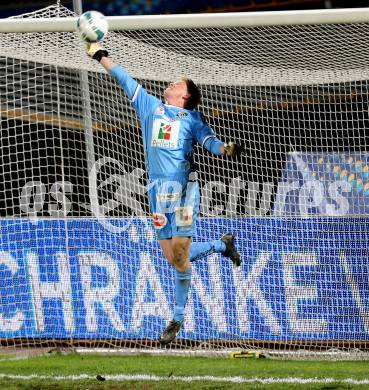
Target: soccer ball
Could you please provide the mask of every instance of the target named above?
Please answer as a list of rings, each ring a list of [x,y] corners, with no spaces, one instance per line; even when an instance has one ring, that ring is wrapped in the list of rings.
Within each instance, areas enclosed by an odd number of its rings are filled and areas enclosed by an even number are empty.
[[[108,23],[105,17],[102,13],[95,11],[88,11],[79,16],[77,22],[77,32],[82,40],[86,42],[98,42],[103,40],[108,31]]]

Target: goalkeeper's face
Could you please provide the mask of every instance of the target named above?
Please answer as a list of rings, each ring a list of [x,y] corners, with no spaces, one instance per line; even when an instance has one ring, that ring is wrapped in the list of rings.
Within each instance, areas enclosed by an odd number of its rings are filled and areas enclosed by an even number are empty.
[[[186,82],[184,80],[181,80],[170,83],[168,87],[165,89],[164,94],[165,101],[169,104],[180,107],[185,107],[187,101],[189,97],[187,86]]]

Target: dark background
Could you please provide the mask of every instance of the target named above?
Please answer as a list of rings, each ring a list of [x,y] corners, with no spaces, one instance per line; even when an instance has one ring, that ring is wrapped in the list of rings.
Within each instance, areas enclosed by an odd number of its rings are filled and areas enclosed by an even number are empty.
[[[350,1],[346,0],[235,0],[231,1],[217,0],[210,1],[202,0],[173,0],[169,1],[161,0],[134,0],[128,1],[124,0],[106,1],[83,1],[83,10],[93,9],[98,10],[107,15],[159,14],[172,13],[211,12],[253,11],[262,10],[290,10],[297,9],[366,7],[369,2],[362,0],[354,0]],[[33,11],[47,6],[53,3],[49,0],[41,0],[37,1],[24,1],[10,2],[0,5],[0,17],[6,17]],[[73,1],[61,0],[60,3],[70,9],[73,9]]]

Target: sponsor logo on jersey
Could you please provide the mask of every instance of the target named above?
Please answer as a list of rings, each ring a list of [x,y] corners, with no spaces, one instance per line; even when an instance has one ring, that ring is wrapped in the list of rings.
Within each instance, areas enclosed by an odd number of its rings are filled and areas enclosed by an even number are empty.
[[[178,144],[179,130],[180,122],[173,122],[169,123],[163,120],[156,119],[153,126],[152,138],[151,147],[168,148],[176,148]]]
[[[163,122],[160,126],[158,136],[158,140],[170,140],[171,136],[172,126]]]
[[[185,112],[180,112],[176,115],[181,119],[187,116],[188,114]]]
[[[183,207],[179,207],[175,208],[175,214],[176,225],[180,227],[184,226],[188,226],[192,225],[193,221],[193,207],[191,206],[187,206]]]
[[[176,201],[180,199],[180,195],[182,195],[178,192],[173,192],[175,193],[158,193],[157,196],[157,201],[161,202],[170,201]]]
[[[154,213],[152,216],[153,220],[153,224],[155,229],[162,229],[167,223],[167,218],[164,214]]]

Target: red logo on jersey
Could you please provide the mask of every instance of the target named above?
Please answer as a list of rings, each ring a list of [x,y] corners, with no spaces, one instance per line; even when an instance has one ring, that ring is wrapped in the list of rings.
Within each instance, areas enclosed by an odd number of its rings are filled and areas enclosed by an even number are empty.
[[[167,223],[167,219],[165,215],[163,214],[154,213],[152,217],[153,219],[153,224],[155,229],[162,229]]]
[[[192,225],[193,221],[193,207],[191,206],[186,206],[184,207],[179,207],[175,208],[176,218],[176,222],[177,226],[188,226]]]
[[[168,124],[164,123],[161,123],[159,130],[158,139],[161,140],[170,140],[171,136],[171,134],[172,126]]]

